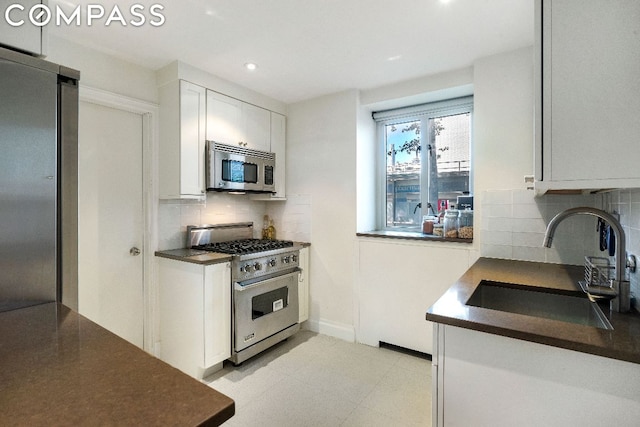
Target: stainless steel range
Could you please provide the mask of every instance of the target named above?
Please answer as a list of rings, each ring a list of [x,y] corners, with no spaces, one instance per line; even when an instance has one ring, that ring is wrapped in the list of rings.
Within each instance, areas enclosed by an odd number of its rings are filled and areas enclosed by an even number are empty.
[[[298,278],[301,271],[298,264],[300,246],[291,241],[253,239],[253,222],[231,224],[192,226],[187,227],[189,244],[192,249],[229,254],[233,256],[231,264],[232,308],[232,354],[230,359],[234,364],[238,364],[292,335],[299,330]]]

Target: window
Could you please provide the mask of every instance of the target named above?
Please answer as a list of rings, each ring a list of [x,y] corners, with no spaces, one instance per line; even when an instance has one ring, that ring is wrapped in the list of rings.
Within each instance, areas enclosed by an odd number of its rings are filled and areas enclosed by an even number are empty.
[[[473,97],[466,97],[457,99],[387,111],[373,113],[378,126],[378,138],[384,151],[380,150],[380,156],[385,159],[379,163],[385,167],[379,174],[384,177],[384,183],[381,187],[379,229],[400,231],[421,231],[422,215],[434,215],[456,203],[458,196],[468,195],[472,189],[471,158],[471,140]]]

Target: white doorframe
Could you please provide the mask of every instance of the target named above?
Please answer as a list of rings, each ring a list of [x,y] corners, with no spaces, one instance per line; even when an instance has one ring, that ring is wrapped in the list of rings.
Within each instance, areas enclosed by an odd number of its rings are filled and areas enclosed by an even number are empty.
[[[142,167],[143,187],[143,204],[144,238],[142,254],[143,258],[143,293],[144,297],[143,332],[144,350],[152,354],[156,354],[154,345],[158,331],[156,309],[157,305],[158,293],[154,285],[156,276],[154,258],[154,252],[157,247],[157,221],[158,213],[157,208],[158,192],[156,182],[157,177],[158,127],[159,105],[103,90],[80,85],[79,98],[82,101],[142,115],[143,123],[143,163]]]

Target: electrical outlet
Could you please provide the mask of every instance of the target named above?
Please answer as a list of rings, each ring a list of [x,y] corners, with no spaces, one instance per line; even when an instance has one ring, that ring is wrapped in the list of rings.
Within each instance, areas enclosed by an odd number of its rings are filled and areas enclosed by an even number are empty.
[[[533,175],[525,175],[524,178],[525,188],[528,190],[534,190],[534,184],[535,180]]]

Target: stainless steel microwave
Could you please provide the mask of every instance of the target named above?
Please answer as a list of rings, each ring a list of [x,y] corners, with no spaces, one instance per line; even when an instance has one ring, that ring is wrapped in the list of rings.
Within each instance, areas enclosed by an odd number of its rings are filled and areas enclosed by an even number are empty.
[[[221,144],[213,141],[207,141],[206,148],[206,183],[207,191],[217,191],[259,193],[275,193],[274,177],[275,173],[275,154],[246,148]]]

